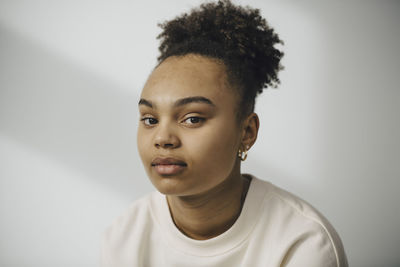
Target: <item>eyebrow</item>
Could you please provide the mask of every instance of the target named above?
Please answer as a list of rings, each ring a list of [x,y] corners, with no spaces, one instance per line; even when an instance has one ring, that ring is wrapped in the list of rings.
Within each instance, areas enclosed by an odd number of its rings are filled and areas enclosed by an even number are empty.
[[[192,103],[202,103],[215,107],[215,104],[209,99],[205,97],[201,96],[194,96],[192,97],[188,97],[177,100],[173,105],[175,108],[178,107]],[[150,101],[142,98],[139,101],[138,105],[143,105],[153,108],[157,106]]]
[[[141,105],[147,106],[151,108],[153,108],[153,106],[152,102],[141,98],[138,103],[139,107]]]

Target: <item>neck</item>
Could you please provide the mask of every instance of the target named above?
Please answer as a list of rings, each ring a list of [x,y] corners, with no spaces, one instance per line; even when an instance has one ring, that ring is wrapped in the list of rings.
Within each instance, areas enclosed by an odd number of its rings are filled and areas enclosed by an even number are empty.
[[[167,196],[169,207],[175,224],[179,230],[189,237],[199,240],[205,240],[220,235],[231,227],[239,216],[242,208],[242,205],[250,183],[248,179],[241,177],[240,170],[235,175],[231,175],[220,184],[205,193],[193,196]]]

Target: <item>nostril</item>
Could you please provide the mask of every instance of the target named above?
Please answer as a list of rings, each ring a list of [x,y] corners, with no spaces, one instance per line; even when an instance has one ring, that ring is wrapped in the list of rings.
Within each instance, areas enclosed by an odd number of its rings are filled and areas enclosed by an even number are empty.
[[[174,144],[170,143],[155,143],[155,146],[158,148],[162,147],[165,148],[169,148],[174,147]]]
[[[174,147],[174,145],[170,143],[166,143],[161,145],[163,148],[170,148]]]
[[[155,137],[154,141],[154,145],[156,148],[160,148],[171,149],[179,146],[180,144],[179,138],[175,135],[170,133],[160,133]]]

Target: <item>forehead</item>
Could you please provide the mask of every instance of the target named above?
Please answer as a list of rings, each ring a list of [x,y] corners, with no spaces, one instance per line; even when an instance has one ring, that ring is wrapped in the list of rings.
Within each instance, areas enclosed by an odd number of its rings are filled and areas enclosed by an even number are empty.
[[[157,102],[171,103],[180,98],[195,96],[203,96],[211,99],[216,102],[225,102],[234,101],[234,92],[228,85],[226,73],[224,65],[216,60],[210,59],[202,56],[192,55],[187,55],[182,57],[172,57],[168,58],[163,62],[152,72],[143,89],[141,97],[147,99]]]

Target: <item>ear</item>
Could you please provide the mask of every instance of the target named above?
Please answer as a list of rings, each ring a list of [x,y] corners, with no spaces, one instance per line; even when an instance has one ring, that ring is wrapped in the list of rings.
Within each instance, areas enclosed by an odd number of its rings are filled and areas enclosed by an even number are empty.
[[[247,150],[249,150],[255,142],[256,141],[259,127],[259,119],[257,114],[253,112],[243,121],[242,128],[241,148]]]

